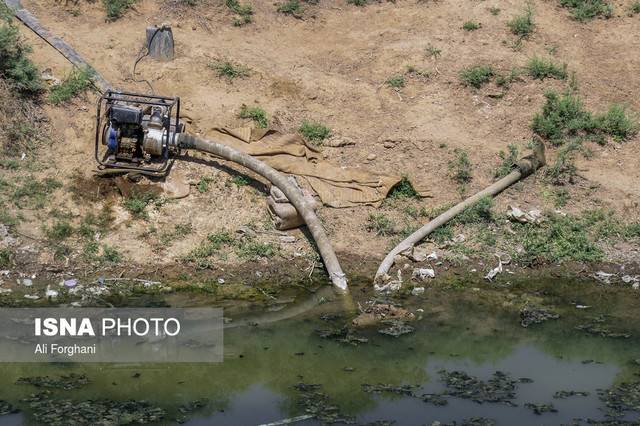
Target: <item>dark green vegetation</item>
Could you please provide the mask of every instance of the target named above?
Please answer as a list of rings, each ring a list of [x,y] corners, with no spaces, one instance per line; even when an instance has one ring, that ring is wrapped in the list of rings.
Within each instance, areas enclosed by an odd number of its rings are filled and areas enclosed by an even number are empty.
[[[579,97],[568,93],[561,95],[554,91],[550,91],[545,94],[546,102],[541,112],[534,117],[532,127],[537,134],[546,139],[556,146],[560,146],[571,140],[591,140],[602,144],[606,142],[606,138],[610,137],[617,141],[623,141],[634,135],[638,130],[638,122],[627,113],[625,108],[617,104],[611,105],[606,113],[595,115],[585,109]]]
[[[140,192],[134,191],[127,197],[123,199],[123,206],[135,217],[144,219],[148,219],[148,214],[146,208],[149,204],[157,198],[155,194],[150,191],[144,192]]]
[[[242,4],[237,0],[225,0],[225,4],[231,11],[237,15],[234,19],[234,26],[242,26],[252,22],[253,9],[251,5],[247,4]]]
[[[567,78],[566,64],[561,67],[550,60],[547,61],[543,59],[534,56],[529,61],[526,67],[527,74],[532,78],[542,80],[546,78],[554,78],[562,80]]]
[[[239,117],[245,119],[250,119],[260,128],[266,128],[268,125],[268,119],[266,111],[260,107],[249,107],[243,104],[239,113]]]
[[[395,199],[417,198],[418,194],[411,183],[407,175],[403,175],[399,183],[394,186],[390,191],[387,198]]]
[[[507,148],[508,148],[508,152],[502,151],[502,150],[497,154],[501,160],[501,164],[496,171],[494,177],[499,178],[504,177],[512,171],[514,166],[518,160],[518,156],[519,152],[518,147],[514,144],[509,144]]]
[[[215,264],[215,258],[217,257],[225,261],[229,253],[223,249],[233,249],[237,257],[241,259],[252,260],[263,258],[269,258],[278,254],[279,248],[275,245],[271,243],[264,243],[259,241],[253,236],[247,235],[237,238],[232,234],[227,231],[222,231],[209,234],[205,240],[198,246],[180,259],[183,262],[192,264],[201,269],[212,268]]]
[[[380,236],[386,236],[391,235],[395,233],[395,225],[393,221],[385,215],[381,213],[371,213],[368,217],[366,227],[367,231],[374,232]]]
[[[405,81],[405,77],[402,75],[396,75],[391,77],[386,80],[386,84],[391,87],[394,88],[398,89],[404,87],[406,83]]]
[[[277,11],[281,13],[288,14],[295,16],[299,16],[302,12],[302,5],[300,4],[300,0],[287,0],[278,6]]]
[[[466,151],[461,149],[455,149],[454,153],[456,158],[449,162],[449,167],[452,177],[459,185],[463,185],[471,181],[472,177],[472,165],[468,155]]]
[[[230,80],[237,78],[247,78],[250,74],[250,69],[243,65],[239,64],[235,64],[231,62],[227,61],[215,61],[208,64],[209,68],[214,69],[219,77],[224,77]]]
[[[434,59],[438,59],[441,56],[442,50],[431,45],[429,45],[425,50],[426,55]]]
[[[463,23],[462,28],[466,31],[474,31],[480,29],[482,25],[479,22],[473,21],[470,20]]]
[[[521,38],[525,38],[532,34],[535,26],[533,18],[533,10],[530,4],[528,6],[524,13],[516,16],[511,19],[507,24],[511,32],[515,35]]]
[[[60,182],[52,178],[46,178],[42,180],[38,179],[32,175],[20,176],[10,180],[0,177],[0,193],[12,201],[15,206],[19,208],[26,208],[41,209],[45,206],[48,199],[53,192],[62,186]]]
[[[611,16],[613,12],[612,6],[604,0],[560,0],[560,4],[564,7],[570,10],[573,18],[579,21],[585,21],[600,16],[607,18]]]
[[[24,95],[34,96],[43,91],[43,85],[38,70],[28,57],[31,49],[22,39],[19,34],[18,29],[14,24],[9,12],[3,2],[0,8],[0,75],[10,86],[14,90]]]
[[[55,104],[66,102],[88,89],[91,85],[93,73],[89,68],[84,68],[79,70],[75,69],[59,84],[51,88],[49,95],[49,101]]]
[[[463,69],[460,73],[460,79],[466,86],[470,86],[476,88],[476,89],[489,82],[491,78],[494,74],[493,68],[488,65],[477,65],[469,68]]]
[[[640,1],[637,1],[637,0],[631,5],[630,10],[632,14],[640,14]]]
[[[110,20],[116,20],[123,16],[127,10],[135,4],[136,0],[102,0],[106,11],[107,17]]]
[[[318,122],[313,122],[304,120],[302,124],[298,130],[301,135],[308,141],[312,142],[316,144],[321,145],[323,141],[331,135],[331,129],[323,124]]]
[[[350,4],[358,6],[363,6],[367,5],[368,1],[369,0],[347,0],[347,3]]]

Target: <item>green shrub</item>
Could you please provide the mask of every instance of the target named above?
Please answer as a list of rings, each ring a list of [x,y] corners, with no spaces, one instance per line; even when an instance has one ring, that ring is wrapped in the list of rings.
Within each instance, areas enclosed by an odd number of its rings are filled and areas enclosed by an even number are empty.
[[[406,175],[402,175],[401,180],[389,191],[388,198],[394,199],[413,198],[417,198],[418,194],[411,183],[410,178]]]
[[[49,228],[45,228],[45,233],[46,237],[50,240],[59,241],[66,239],[73,234],[73,228],[68,220],[58,220]]]
[[[468,207],[453,220],[451,224],[470,224],[488,222],[494,222],[494,216],[493,210],[494,202],[492,196],[487,196],[480,199],[474,204]]]
[[[464,21],[462,28],[466,31],[474,31],[480,28],[481,28],[481,23],[473,21],[466,21],[465,23]]]
[[[500,178],[505,176],[512,171],[514,166],[518,160],[518,156],[519,152],[518,147],[514,144],[509,144],[507,148],[508,148],[508,154],[501,150],[498,154],[501,160],[501,163],[494,175],[495,178]]]
[[[513,34],[518,36],[521,38],[528,37],[533,31],[535,26],[533,19],[533,10],[530,4],[522,15],[518,15],[512,18],[507,24],[507,25]]]
[[[100,260],[104,262],[116,264],[121,262],[123,257],[119,250],[117,248],[109,246],[105,244],[102,248],[103,252]]]
[[[435,59],[439,58],[441,56],[442,50],[433,46],[429,45],[431,46],[426,47],[425,50],[426,55]]]
[[[367,223],[366,227],[367,231],[375,231],[376,234],[380,236],[386,236],[394,234],[395,232],[394,230],[395,226],[394,222],[385,215],[381,213],[373,213],[368,216]]]
[[[349,4],[352,4],[358,6],[365,6],[368,2],[368,0],[347,0],[348,5]]]
[[[472,175],[471,171],[472,165],[467,153],[467,152],[461,149],[457,149],[454,151],[455,155],[455,159],[449,162],[449,168],[452,174],[452,177],[458,184],[463,185],[471,181],[472,179]]]
[[[246,105],[242,105],[239,115],[240,118],[246,119],[250,119],[260,128],[266,128],[268,125],[268,120],[267,115],[265,110],[260,107],[247,107]]]
[[[255,259],[272,257],[279,252],[277,247],[271,243],[262,243],[252,238],[248,238],[244,237],[237,245],[235,250],[236,254],[239,258]]]
[[[123,206],[135,217],[146,219],[148,215],[147,214],[146,209],[147,205],[151,203],[156,198],[156,194],[150,191],[145,192],[141,192],[133,191],[128,197],[123,200]]]
[[[2,248],[4,249],[0,249],[0,268],[5,269],[3,268],[7,268],[11,267],[13,254],[9,248]]]
[[[278,6],[277,11],[281,13],[294,15],[295,16],[299,15],[302,11],[302,7],[299,0],[288,0]]]
[[[613,104],[606,113],[595,117],[589,112],[585,110],[581,101],[577,96],[569,94],[559,95],[555,91],[550,91],[545,94],[546,102],[541,112],[534,117],[532,127],[535,132],[557,146],[562,144],[569,138],[589,139],[603,144],[607,135],[619,141],[625,140],[637,133],[638,129],[637,121],[628,115],[623,107]]]
[[[232,11],[238,15],[234,20],[234,26],[242,26],[251,22],[252,22],[253,9],[251,5],[243,5],[237,0],[225,0],[225,5]]]
[[[566,63],[564,66],[560,66],[554,63],[550,60],[548,61],[534,56],[529,61],[526,67],[526,70],[529,76],[535,79],[554,78],[562,80],[567,79]]]
[[[494,74],[492,67],[487,65],[479,65],[464,69],[460,74],[460,78],[466,86],[471,86],[475,88],[479,88],[488,82]]]
[[[303,122],[299,129],[299,132],[306,140],[320,144],[328,137],[331,135],[331,129],[323,124],[315,122],[303,121]]]
[[[223,246],[234,242],[234,236],[227,231],[222,231],[210,234],[209,234],[205,240],[198,246],[192,250],[186,255],[181,258],[181,261],[195,264],[199,268],[208,268],[212,266],[212,264],[208,257],[210,257],[218,252]]]
[[[107,18],[112,21],[116,20],[123,16],[126,11],[135,4],[135,0],[102,0],[105,7]]]
[[[39,72],[36,67],[27,56],[30,53],[31,49],[20,37],[18,29],[9,18],[0,20],[0,76],[8,81],[11,88],[24,95],[35,95],[41,93],[44,87]]]
[[[250,70],[248,67],[238,64],[234,64],[228,61],[216,61],[209,64],[209,67],[217,72],[218,77],[225,77],[231,80],[238,78],[247,78],[250,74]]]
[[[405,79],[403,75],[395,75],[386,80],[386,84],[391,87],[396,88],[401,88],[405,86]]]
[[[637,0],[631,5],[630,10],[632,14],[640,14],[640,1]]]
[[[496,16],[500,13],[501,9],[497,7],[491,7],[487,10],[493,15]]]
[[[560,0],[560,4],[571,11],[573,18],[579,21],[584,21],[592,19],[598,16],[602,16],[606,18],[610,17],[613,12],[612,6],[603,0]]]
[[[74,70],[59,84],[51,88],[49,95],[49,101],[55,104],[66,102],[73,98],[90,87],[91,85],[93,74],[89,68],[84,68],[79,70]]]
[[[239,175],[234,175],[231,179],[231,183],[239,187],[248,185],[250,183],[250,179],[243,175],[241,175],[237,174]]]

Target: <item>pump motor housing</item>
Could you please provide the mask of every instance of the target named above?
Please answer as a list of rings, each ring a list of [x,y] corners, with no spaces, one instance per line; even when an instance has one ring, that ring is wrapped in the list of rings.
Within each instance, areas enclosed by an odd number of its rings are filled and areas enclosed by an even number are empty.
[[[168,172],[175,156],[179,151],[177,144],[177,135],[184,131],[185,126],[180,120],[180,98],[113,91],[109,90],[100,97],[97,108],[96,125],[95,157],[100,169],[120,169],[124,171],[133,170],[149,175],[162,176]]]

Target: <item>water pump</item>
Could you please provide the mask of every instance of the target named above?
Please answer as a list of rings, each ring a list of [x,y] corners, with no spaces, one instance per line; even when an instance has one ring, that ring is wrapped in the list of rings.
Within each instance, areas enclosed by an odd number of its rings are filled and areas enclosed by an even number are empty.
[[[114,172],[121,171],[134,171],[153,176],[163,176],[167,174],[175,157],[179,153],[178,136],[186,128],[180,120],[180,99],[176,97],[168,97],[108,90],[100,98],[98,102],[96,121],[95,156],[101,170],[109,169]]]

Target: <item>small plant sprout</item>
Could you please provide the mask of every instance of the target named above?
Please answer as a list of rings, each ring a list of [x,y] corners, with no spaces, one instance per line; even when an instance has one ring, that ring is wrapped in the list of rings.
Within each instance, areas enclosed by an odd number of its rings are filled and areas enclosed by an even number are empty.
[[[527,8],[523,14],[513,17],[507,24],[512,33],[520,38],[526,38],[534,31],[533,9],[530,3]]]
[[[469,20],[471,21],[468,21],[464,22],[462,27],[464,30],[469,32],[477,30],[481,28],[481,23],[473,21]]]
[[[254,107],[249,107],[243,104],[239,113],[239,118],[246,119],[250,119],[260,128],[266,128],[268,125],[268,118],[265,110],[258,106]]]
[[[475,88],[479,88],[488,82],[494,74],[492,67],[488,65],[479,65],[464,69],[460,74],[460,79],[466,86],[470,86]]]
[[[395,75],[386,80],[386,84],[391,87],[397,89],[399,89],[405,87],[405,77],[402,75]]]

